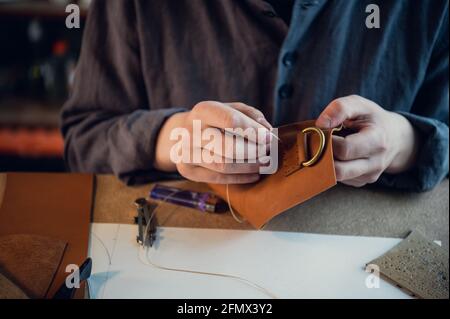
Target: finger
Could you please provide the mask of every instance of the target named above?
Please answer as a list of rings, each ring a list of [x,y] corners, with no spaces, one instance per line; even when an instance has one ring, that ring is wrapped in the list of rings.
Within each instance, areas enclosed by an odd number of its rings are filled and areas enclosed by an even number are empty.
[[[264,126],[245,114],[234,108],[219,102],[210,101],[198,103],[194,108],[195,112],[194,113],[196,117],[204,122],[203,124],[225,130],[226,129],[240,129],[232,131],[236,133],[234,134],[247,138],[253,142],[258,143],[259,141],[256,134],[248,134],[248,137],[243,130],[250,129],[248,132],[259,133],[263,133],[265,136],[259,140],[269,143],[271,136],[270,131]]]
[[[363,185],[375,183],[379,178],[381,174],[382,173],[370,173],[366,174],[354,179],[346,181],[342,181],[345,183],[349,182],[350,183],[362,184]]]
[[[336,179],[341,182],[344,181],[351,180],[366,174],[370,172],[371,168],[370,164],[371,164],[369,159],[356,159],[358,160],[346,161],[335,161],[335,167]]]
[[[261,124],[270,130],[273,129],[272,125],[268,122],[263,113],[259,110],[243,103],[237,102],[233,102],[231,103],[227,103],[227,104],[245,114],[256,121],[257,122]]]
[[[384,150],[385,148],[384,134],[376,130],[369,128],[363,128],[360,132],[349,135],[345,137],[337,136],[333,135],[333,152],[336,159],[343,161],[347,161],[357,159],[367,158]]]
[[[341,183],[346,185],[359,188],[364,186],[367,184],[364,182],[362,182],[354,180],[350,180],[346,181],[341,181]]]
[[[229,159],[256,160],[262,156],[266,156],[270,145],[268,144],[257,144],[240,136],[233,135],[227,132],[222,132],[215,128],[205,128],[201,144],[201,148],[211,151],[215,154]],[[211,129],[216,131],[211,135],[205,133],[212,133]]]
[[[193,181],[200,182],[218,184],[244,184],[251,183],[255,182],[259,180],[260,176],[259,174],[225,174],[212,171],[203,167],[191,165],[178,165],[177,167],[180,174],[186,178]]]
[[[320,115],[316,121],[316,124],[319,128],[328,129],[340,126],[345,121],[349,119],[353,119],[362,116],[369,115],[372,111],[372,109],[366,101],[366,100],[360,97],[351,95],[353,96],[349,96],[336,99],[331,102]]]
[[[250,162],[239,163],[233,162],[229,162],[224,158],[216,154],[212,154],[209,150],[203,149],[203,159],[207,159],[201,163],[197,165],[216,172],[226,174],[252,174],[259,173],[261,165],[259,162],[249,163]]]

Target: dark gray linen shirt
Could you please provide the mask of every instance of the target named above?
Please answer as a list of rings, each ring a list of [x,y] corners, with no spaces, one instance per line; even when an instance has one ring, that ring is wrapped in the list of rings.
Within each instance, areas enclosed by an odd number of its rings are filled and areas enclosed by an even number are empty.
[[[448,0],[295,0],[290,25],[278,16],[270,3],[260,0],[223,1],[217,0],[151,0],[95,0],[90,8],[73,92],[62,111],[62,131],[65,138],[65,155],[69,168],[74,171],[115,174],[130,185],[168,177],[152,168],[157,134],[164,121],[174,113],[189,109],[202,100],[239,101],[260,108],[274,126],[317,117],[332,99],[353,94],[358,94],[377,103],[386,109],[401,113],[415,126],[423,138],[417,165],[408,172],[395,175],[383,174],[378,183],[385,186],[419,191],[431,188],[448,174],[449,148],[448,114],[449,110],[449,63]],[[373,3],[380,7],[380,29],[366,27],[366,6]]]

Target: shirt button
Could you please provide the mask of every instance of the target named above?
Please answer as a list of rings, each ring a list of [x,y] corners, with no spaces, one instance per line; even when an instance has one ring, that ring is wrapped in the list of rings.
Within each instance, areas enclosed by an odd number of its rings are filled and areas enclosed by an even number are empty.
[[[281,100],[282,99],[288,99],[292,96],[293,92],[293,90],[292,86],[288,84],[283,84],[279,89],[278,94]]]
[[[272,18],[276,17],[276,14],[272,11],[266,10],[268,11],[263,11],[262,13],[266,16]]]
[[[292,67],[295,63],[297,59],[297,54],[294,52],[288,52],[283,56],[282,61],[284,65],[284,66],[288,67]]]
[[[315,0],[316,1],[306,1],[301,3],[301,7],[306,10],[307,9],[313,6],[315,6],[319,4],[319,1]]]

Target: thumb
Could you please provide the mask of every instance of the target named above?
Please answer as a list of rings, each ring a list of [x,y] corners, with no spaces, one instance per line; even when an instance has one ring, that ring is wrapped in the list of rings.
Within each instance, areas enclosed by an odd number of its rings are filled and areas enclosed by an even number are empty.
[[[364,105],[363,101],[359,101],[358,97],[354,96],[348,96],[350,97],[345,97],[334,100],[328,105],[320,115],[316,121],[316,126],[323,129],[329,129],[337,127],[344,123],[345,120],[354,119],[360,116],[368,115],[371,110]]]

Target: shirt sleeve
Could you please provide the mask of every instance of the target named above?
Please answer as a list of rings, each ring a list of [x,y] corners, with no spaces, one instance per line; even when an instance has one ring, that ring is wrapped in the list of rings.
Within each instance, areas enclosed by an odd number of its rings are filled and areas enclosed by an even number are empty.
[[[393,175],[383,174],[377,182],[382,185],[406,190],[419,191],[425,191],[432,188],[448,175],[449,169],[449,129],[448,125],[449,117],[449,53],[448,10],[442,22],[442,26],[436,41],[423,83],[416,97],[410,112],[398,112],[409,120],[416,129],[421,137],[421,143],[416,165],[411,170],[404,173]]]
[[[152,168],[157,135],[165,120],[176,112],[184,111],[184,108],[172,108],[150,107],[142,73],[136,24],[134,2],[126,0],[107,1],[103,0],[96,0],[91,5],[84,33],[82,49],[76,72],[73,91],[62,111],[62,131],[65,141],[65,158],[69,169],[73,171],[99,173],[113,173],[125,182],[131,184],[160,179],[163,174]]]

